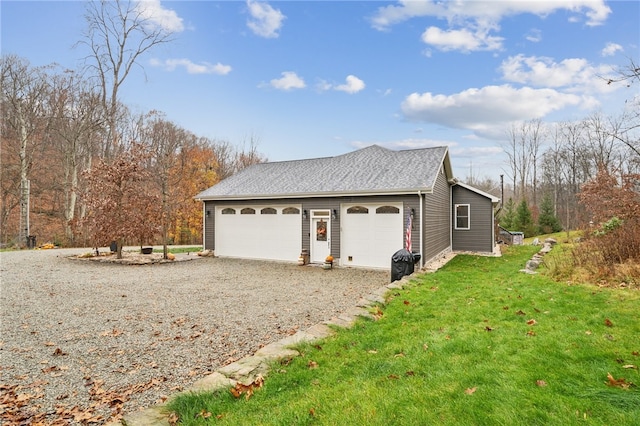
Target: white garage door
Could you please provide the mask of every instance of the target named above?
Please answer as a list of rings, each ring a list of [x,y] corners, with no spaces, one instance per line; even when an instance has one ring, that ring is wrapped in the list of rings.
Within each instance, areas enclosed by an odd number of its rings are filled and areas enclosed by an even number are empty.
[[[297,261],[301,251],[301,229],[302,223],[300,206],[240,206],[217,207],[215,221],[215,255],[220,256],[291,261]]]
[[[403,213],[402,204],[351,204],[341,206],[341,263],[345,266],[355,266],[385,268],[391,268],[391,256],[398,250],[403,249]]]

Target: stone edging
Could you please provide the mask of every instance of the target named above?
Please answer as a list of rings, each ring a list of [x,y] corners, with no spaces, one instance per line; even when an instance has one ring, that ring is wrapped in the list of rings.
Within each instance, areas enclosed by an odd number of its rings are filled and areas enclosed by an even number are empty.
[[[552,250],[552,247],[558,242],[552,238],[546,238],[543,243],[542,249],[532,256],[532,257],[526,264],[525,268],[518,271],[528,274],[537,274],[536,270],[543,261],[543,257]],[[533,245],[537,245],[537,238],[533,241]]]

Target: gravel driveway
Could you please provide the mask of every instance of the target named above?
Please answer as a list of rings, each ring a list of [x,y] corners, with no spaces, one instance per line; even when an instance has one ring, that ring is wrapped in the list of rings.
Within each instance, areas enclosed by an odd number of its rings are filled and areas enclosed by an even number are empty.
[[[220,367],[255,352],[260,347],[330,318],[354,306],[362,296],[388,283],[390,272],[342,268],[327,270],[313,266],[232,259],[204,258],[167,264],[132,266],[68,259],[70,255],[83,253],[89,250],[57,249],[59,250],[6,252],[0,254],[1,285],[0,388],[0,423],[10,424],[22,416],[47,424],[75,424],[94,421],[100,423],[157,403]]]

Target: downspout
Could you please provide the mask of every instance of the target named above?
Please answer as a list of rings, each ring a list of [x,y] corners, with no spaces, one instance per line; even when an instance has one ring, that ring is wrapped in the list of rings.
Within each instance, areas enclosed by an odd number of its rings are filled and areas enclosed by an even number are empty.
[[[203,219],[202,230],[202,241],[203,251],[207,249],[206,244],[206,201],[203,201],[202,215]]]
[[[449,205],[450,210],[449,213],[449,231],[450,237],[449,248],[452,253],[453,251],[452,247],[453,233],[453,228],[454,224],[452,223],[453,219],[453,211],[454,205],[453,207],[452,191],[453,185],[449,185],[449,190],[450,194]]]
[[[420,233],[419,237],[420,249],[420,253],[421,257],[420,262],[420,268],[421,270],[424,265],[425,261],[423,251],[424,253],[423,240],[423,226],[424,222],[423,211],[423,195],[421,191],[420,189],[418,192],[420,207],[419,211],[420,217],[420,222],[419,229]]]
[[[493,212],[493,204],[492,207],[492,224],[491,241],[492,243],[491,250],[493,254],[495,252],[496,244],[496,222],[495,224],[496,213]]]

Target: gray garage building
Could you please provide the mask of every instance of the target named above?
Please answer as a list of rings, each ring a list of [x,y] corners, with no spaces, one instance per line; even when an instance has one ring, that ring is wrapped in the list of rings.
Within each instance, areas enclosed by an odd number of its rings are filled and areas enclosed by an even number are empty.
[[[390,258],[398,249],[407,248],[421,255],[422,263],[449,251],[458,250],[492,253],[494,246],[494,212],[499,200],[491,195],[457,181],[453,176],[447,147],[441,147],[394,151],[374,145],[339,156],[290,161],[260,163],[249,167],[198,194],[196,198],[203,202],[204,222],[204,248],[214,250],[216,256],[275,260],[296,262],[303,249],[309,253],[311,262],[320,263],[330,254],[338,265],[371,268],[390,268]]]

